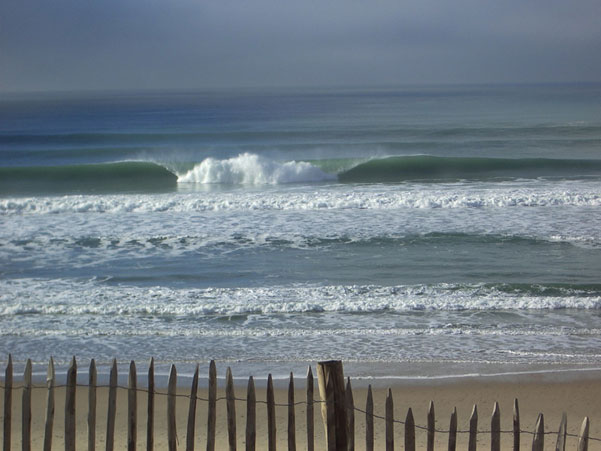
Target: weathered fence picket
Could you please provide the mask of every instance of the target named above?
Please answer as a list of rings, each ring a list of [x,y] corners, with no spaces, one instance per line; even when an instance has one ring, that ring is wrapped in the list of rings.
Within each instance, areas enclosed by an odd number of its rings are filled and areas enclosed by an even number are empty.
[[[268,433],[268,451],[276,451],[276,428],[275,405],[275,399],[272,376],[273,375],[269,374],[267,382],[267,411]]]
[[[88,389],[88,415],[87,419],[88,429],[88,451],[95,451],[96,433],[96,419],[97,397],[97,372],[95,363],[95,359],[92,359],[89,366]],[[47,451],[51,451],[49,447]]]
[[[186,440],[186,451],[194,451],[195,445],[195,422],[196,418],[197,396],[198,387],[199,369],[199,365],[197,364],[194,372],[190,394],[190,398],[188,418]]]
[[[372,391],[371,384],[368,387],[365,413],[366,411],[366,420],[365,418],[366,426],[366,451],[374,451],[374,421],[373,410],[374,408]]]
[[[430,400],[427,416],[427,451],[434,451],[435,429],[435,415],[434,402]]]
[[[513,451],[520,451],[520,426],[519,405],[518,400],[514,398],[513,411]]]
[[[470,418],[469,423],[469,432],[468,451],[476,451],[477,447],[477,434],[478,420],[477,405],[474,405]]]
[[[228,437],[229,451],[236,451],[236,424],[235,401],[235,397],[232,372],[230,367],[228,367],[226,373],[226,411],[227,415]]]
[[[306,417],[307,439],[307,451],[314,451],[314,379],[311,367],[309,365],[308,369],[306,381]]]
[[[346,390],[345,394],[348,426],[347,425],[348,433],[348,451],[355,451],[355,429],[354,402],[350,377],[347,380]]]
[[[128,382],[128,411],[127,415],[128,429],[128,451],[135,451],[137,447],[137,378],[135,362],[132,360],[130,364]]]
[[[389,388],[385,403],[385,423],[386,421],[385,430],[385,439],[386,451],[394,451],[394,406],[392,392]]]
[[[21,424],[22,436],[22,451],[30,451],[31,447],[31,401],[32,379],[32,366],[31,359],[28,359],[25,367],[23,379],[22,408],[22,420]]]
[[[176,398],[177,376],[177,371],[175,365],[171,365],[171,368],[168,383],[168,392],[167,415],[168,447],[169,451],[176,451],[177,447],[176,415]]]
[[[215,451],[216,419],[216,410],[217,388],[216,366],[214,360],[211,360],[209,367],[208,396],[208,408],[207,431],[207,444],[206,451]]]
[[[457,433],[457,411],[455,407],[451,415],[450,421],[449,432],[448,447],[448,451],[456,451]]]
[[[155,392],[154,369],[154,358],[151,358],[148,371],[148,383],[147,406],[147,451],[154,451],[154,400]]]
[[[246,451],[254,451],[256,446],[256,397],[255,386],[253,376],[250,376],[248,381],[247,392],[247,412],[246,435]]]
[[[113,359],[112,367],[111,367],[109,379],[109,392],[108,401],[107,422],[106,445],[106,451],[113,451],[114,447],[114,436],[116,416],[116,402],[117,392],[118,372],[116,359]]]
[[[578,451],[588,451],[589,433],[589,418],[585,417],[582,424],[579,435],[578,442]]]
[[[5,377],[4,382],[5,386],[4,391],[4,411],[3,434],[3,449],[6,451],[11,451],[11,430],[12,408],[12,394],[13,372],[12,356],[9,353],[8,362],[5,372]]]
[[[544,417],[542,413],[540,413],[537,419],[533,439],[532,447],[532,451],[543,451],[544,447]]]
[[[413,413],[411,408],[409,408],[406,416],[405,423],[405,451],[415,451],[416,440],[415,439],[415,425]]]
[[[289,377],[288,398],[288,423],[287,427],[288,437],[288,451],[296,451],[296,432],[295,417],[294,386],[294,382],[293,373],[291,372]]]
[[[500,451],[501,436],[500,435],[501,428],[500,427],[500,410],[498,402],[495,402],[492,415],[491,422],[491,451]]]
[[[64,423],[65,431],[65,451],[75,451],[76,447],[76,396],[77,366],[75,357],[74,356],[67,372],[65,408],[65,419]]]
[[[567,436],[567,416],[564,411],[560,424],[556,446],[556,451],[565,451],[566,440]]]
[[[47,372],[47,379],[46,379],[48,391],[47,399],[47,403],[44,438],[43,451],[51,451],[52,445],[53,425],[54,421],[55,401],[54,393],[55,377],[55,371],[53,358],[51,357],[49,361]]]

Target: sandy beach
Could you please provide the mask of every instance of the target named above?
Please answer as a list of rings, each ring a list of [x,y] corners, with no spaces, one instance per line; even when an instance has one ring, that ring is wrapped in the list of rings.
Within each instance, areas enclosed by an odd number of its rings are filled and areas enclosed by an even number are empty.
[[[511,430],[513,398],[519,398],[522,430],[533,431],[538,413],[544,412],[546,432],[557,431],[563,411],[568,415],[568,433],[577,434],[584,416],[591,418],[591,437],[601,437],[601,373],[593,372],[582,376],[549,380],[549,376],[533,375],[515,376],[508,380],[477,377],[439,382],[394,381],[391,385],[394,401],[395,420],[404,420],[408,407],[412,408],[416,424],[426,426],[427,407],[431,399],[435,404],[437,430],[447,430],[451,411],[456,407],[458,414],[458,427],[460,431],[468,429],[468,421],[474,404],[478,404],[479,430],[490,430],[490,414],[495,400],[500,403],[502,431]],[[32,449],[42,449],[47,393],[44,388],[33,389],[32,410]],[[267,449],[266,396],[264,380],[257,382],[257,449]],[[168,397],[159,395],[155,399],[155,450],[167,449],[166,413]],[[87,449],[87,387],[77,387],[77,449]],[[127,392],[123,389],[118,390],[115,449],[125,449],[127,444],[127,428],[126,424]],[[105,446],[108,389],[98,388],[96,443],[99,450]],[[188,410],[187,388],[181,387],[177,400],[177,419],[179,447],[185,448]],[[55,449],[63,449],[64,388],[57,388],[56,393],[56,411],[53,444]],[[17,388],[13,393],[12,449],[20,449],[21,435],[21,389]],[[197,410],[195,442],[197,449],[204,449],[206,442],[207,402],[199,399]],[[138,449],[146,449],[146,422],[147,394],[141,391],[138,395]],[[226,409],[225,402],[222,398],[217,405],[217,449],[227,449]],[[276,407],[278,449],[287,449],[287,407]],[[296,408],[297,449],[306,449],[305,405],[301,402]],[[236,404],[238,448],[244,448],[244,434],[246,418],[246,403],[240,400]],[[356,410],[356,449],[365,449],[365,415]],[[382,382],[374,391],[375,414],[383,416],[387,389]],[[323,425],[318,404],[315,413],[316,449],[324,449]],[[376,449],[384,449],[385,421],[375,418]],[[364,382],[353,390],[356,408],[364,409],[367,391]],[[395,448],[402,448],[404,437],[403,425],[396,423],[395,428]],[[283,404],[287,403],[287,389],[276,388],[276,403]],[[438,433],[436,437],[437,449],[446,449],[448,434]],[[511,434],[502,434],[502,449],[511,450],[513,438]],[[479,449],[489,449],[489,434],[480,434],[478,442]],[[416,435],[418,449],[425,447],[426,432],[418,429]],[[458,449],[465,449],[467,445],[467,434],[459,433],[458,438]],[[236,387],[236,398],[246,398],[246,388],[239,383]],[[546,437],[545,449],[554,449],[556,434]],[[304,401],[306,396],[304,388],[296,388],[295,401]],[[532,435],[524,433],[522,437],[522,447],[531,447]],[[575,449],[577,438],[568,438],[568,449]],[[199,389],[198,398],[207,398],[206,389]],[[218,397],[224,397],[223,385],[220,380]],[[599,442],[592,441],[589,449],[599,449]],[[3,390],[0,399],[4,402]],[[316,400],[319,395],[316,387]]]

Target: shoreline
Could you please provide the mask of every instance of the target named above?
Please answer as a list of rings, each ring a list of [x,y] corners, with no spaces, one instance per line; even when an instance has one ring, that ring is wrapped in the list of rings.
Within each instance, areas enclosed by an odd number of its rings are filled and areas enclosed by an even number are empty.
[[[584,380],[601,380],[601,366],[597,364],[578,365],[574,364],[510,364],[467,362],[343,362],[345,378],[350,376],[353,386],[366,388],[370,385],[377,387],[427,385],[452,385],[474,380],[487,380],[491,382],[518,382],[526,378],[536,378],[544,382],[566,382]],[[299,388],[304,386],[308,368],[316,375],[316,361],[308,362],[276,361],[264,362],[216,361],[218,381],[224,383],[226,369],[231,367],[235,387],[245,386],[250,375],[257,381],[265,381],[271,373],[275,388],[287,388],[290,373],[294,373],[295,383]],[[155,387],[160,388],[167,388],[171,363],[154,361]],[[178,386],[190,383],[197,363],[177,362]],[[46,385],[47,363],[34,363],[32,375],[33,385]],[[96,362],[98,385],[108,385],[110,370],[112,363]],[[80,385],[87,384],[90,360],[78,359],[77,380]],[[136,361],[138,386],[147,386],[147,373],[149,360]],[[127,385],[130,361],[117,361],[119,385]],[[199,388],[207,388],[209,361],[199,361]],[[69,364],[54,361],[57,385],[64,383]],[[26,361],[13,360],[13,381],[18,384],[22,379]],[[0,368],[5,369],[8,361],[0,362]],[[0,383],[4,381],[4,369],[0,373]]]

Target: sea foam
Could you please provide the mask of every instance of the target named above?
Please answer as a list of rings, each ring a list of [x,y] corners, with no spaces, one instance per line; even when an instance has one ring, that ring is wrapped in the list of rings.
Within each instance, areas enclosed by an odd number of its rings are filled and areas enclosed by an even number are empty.
[[[222,184],[245,185],[272,185],[289,183],[316,182],[336,180],[336,176],[325,172],[309,163],[292,161],[284,162],[278,162],[255,154],[244,153],[235,157],[221,160],[213,158],[207,158],[188,172],[179,176],[178,183]]]

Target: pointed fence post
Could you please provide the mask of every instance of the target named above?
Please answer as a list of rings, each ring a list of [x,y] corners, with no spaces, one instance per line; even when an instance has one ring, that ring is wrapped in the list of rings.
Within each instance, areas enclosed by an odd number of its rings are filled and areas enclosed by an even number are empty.
[[[498,402],[495,402],[492,415],[491,422],[491,451],[500,451],[500,411]]]
[[[348,433],[348,451],[355,451],[355,423],[354,406],[354,402],[351,384],[350,377],[348,377],[347,382],[345,394],[346,399],[347,419],[348,423],[347,427]]]
[[[555,451],[565,451],[565,447],[567,435],[567,416],[565,412],[562,414],[562,418],[560,424],[556,446]]]
[[[3,449],[6,451],[10,451],[11,447],[11,429],[12,407],[12,396],[13,374],[13,368],[12,355],[9,353],[8,362],[5,372],[5,377],[4,381],[5,385],[4,390],[4,411],[3,434]]]
[[[109,391],[107,415],[106,451],[113,451],[114,447],[114,437],[116,414],[117,381],[118,382],[117,362],[115,358],[113,360],[109,378]]]
[[[148,371],[148,387],[147,410],[147,451],[154,451],[154,394],[155,385],[154,376],[154,358],[151,358]]]
[[[54,421],[55,403],[54,387],[55,385],[55,371],[53,358],[51,356],[47,370],[47,379],[46,379],[48,391],[47,402],[47,406],[45,426],[44,440],[43,451],[51,451],[52,445],[53,425]]]
[[[581,426],[578,441],[578,451],[588,451],[589,431],[589,418],[585,417]]]
[[[227,415],[228,435],[229,451],[236,451],[236,422],[235,403],[235,399],[232,370],[229,366],[226,371],[226,403]]]
[[[289,377],[288,400],[288,426],[287,430],[288,434],[288,451],[296,451],[295,424],[295,413],[294,382],[293,373],[291,372]]]
[[[415,423],[413,414],[411,408],[409,408],[407,414],[405,422],[405,451],[415,451]]]
[[[31,359],[28,359],[25,367],[23,379],[22,406],[22,420],[21,424],[22,434],[22,451],[30,451],[31,447],[31,403],[32,377],[32,366]]]
[[[76,447],[76,421],[75,417],[76,413],[76,390],[77,368],[75,357],[73,357],[71,364],[68,370],[67,375],[65,409],[65,418],[64,422],[65,432],[65,451],[75,451]]]
[[[168,392],[167,415],[168,443],[168,447],[169,451],[176,451],[177,447],[176,415],[176,400],[177,378],[177,371],[175,365],[172,365],[168,382]]]
[[[186,440],[186,451],[194,451],[195,445],[195,422],[196,418],[197,396],[198,386],[199,370],[199,366],[197,363],[195,370],[192,381],[190,396],[189,410],[188,417]]]
[[[427,451],[434,451],[435,429],[435,412],[434,405],[433,401],[430,401],[427,417]]]
[[[216,416],[217,381],[216,378],[216,365],[214,360],[211,359],[209,367],[208,396],[209,401],[208,406],[207,433],[207,444],[206,451],[215,451]]]
[[[476,451],[477,449],[478,420],[477,405],[474,405],[470,418],[469,423],[469,432],[468,451]]]
[[[306,411],[307,439],[307,451],[314,451],[314,378],[312,372],[311,366],[309,366],[307,374],[306,387],[307,392],[306,397],[307,406]]]
[[[88,451],[95,451],[96,431],[96,420],[97,398],[97,371],[95,361],[92,358],[89,366],[88,385],[88,416],[87,420],[88,430]]]
[[[543,451],[544,447],[544,417],[542,413],[540,413],[537,419],[536,423],[532,446],[532,451]]]
[[[322,416],[326,423],[326,439],[329,451],[338,450],[346,450],[348,446],[346,405],[343,366],[341,361],[335,360],[319,362],[317,368],[320,394],[322,401],[326,401],[322,406]],[[331,423],[327,422],[330,418]]]
[[[385,403],[385,441],[386,451],[394,451],[394,411],[393,398],[392,393],[390,388],[389,388]],[[406,427],[407,429],[407,422]]]
[[[366,403],[366,419],[365,417],[366,425],[366,451],[374,451],[374,420],[373,413],[374,405],[373,401],[372,388],[370,383],[368,389]]]
[[[518,398],[514,399],[513,414],[513,451],[520,451],[520,420],[519,409]]]
[[[276,451],[276,428],[275,405],[275,400],[273,384],[272,375],[269,373],[267,383],[267,410],[268,432],[268,451]]]
[[[450,422],[449,430],[448,451],[456,451],[457,431],[457,411],[455,407],[451,415]]]
[[[256,397],[255,386],[253,376],[250,376],[248,381],[247,392],[247,412],[246,435],[246,451],[255,451],[256,447]]]
[[[137,445],[137,375],[135,363],[132,359],[130,363],[128,383],[128,451],[136,451]]]

